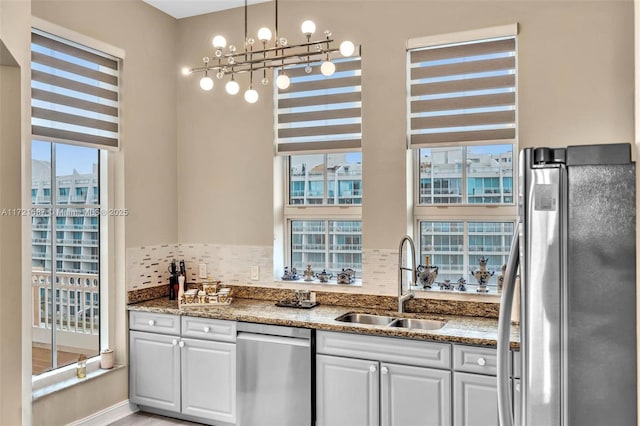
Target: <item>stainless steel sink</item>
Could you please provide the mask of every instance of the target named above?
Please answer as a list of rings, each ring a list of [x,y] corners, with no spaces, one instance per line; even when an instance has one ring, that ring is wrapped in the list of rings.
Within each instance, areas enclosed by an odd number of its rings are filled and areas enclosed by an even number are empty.
[[[393,317],[370,314],[358,313],[348,313],[343,315],[336,318],[336,321],[355,323],[361,324],[380,325],[387,325],[396,319]]]
[[[361,313],[347,313],[334,319],[337,321],[362,324],[386,326],[393,327],[414,329],[427,330],[434,330],[442,328],[447,323],[444,321],[427,319],[405,318],[398,318],[389,316]]]
[[[447,322],[436,320],[425,319],[405,318],[398,318],[389,324],[390,327],[397,327],[413,329],[430,330],[434,330],[442,328]]]

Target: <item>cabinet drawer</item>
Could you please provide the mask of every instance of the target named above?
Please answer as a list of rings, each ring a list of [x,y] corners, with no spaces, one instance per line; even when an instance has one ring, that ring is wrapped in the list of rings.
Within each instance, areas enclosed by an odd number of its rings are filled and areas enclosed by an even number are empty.
[[[183,316],[182,319],[182,336],[201,339],[231,342],[236,342],[236,321],[221,320],[206,318]]]
[[[178,335],[180,334],[180,317],[177,315],[138,311],[130,311],[129,322],[129,329],[134,330],[145,331],[159,333]]]
[[[375,360],[401,364],[445,369],[449,369],[451,365],[451,346],[448,344],[390,337],[381,337],[346,333],[318,331],[316,335],[316,349],[317,353],[347,357]]]
[[[490,375],[497,375],[497,354],[495,349],[491,348],[487,348],[467,346],[454,345],[454,368],[456,371],[460,371]]]

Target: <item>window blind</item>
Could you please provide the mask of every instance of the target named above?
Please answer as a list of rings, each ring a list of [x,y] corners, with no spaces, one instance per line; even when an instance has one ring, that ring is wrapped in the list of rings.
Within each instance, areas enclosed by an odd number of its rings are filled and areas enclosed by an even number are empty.
[[[31,76],[32,80],[32,136],[65,143],[94,146],[100,148],[115,149],[119,148],[119,92],[118,88],[119,70],[119,63],[118,59],[70,41],[33,29],[31,46],[32,56]]]
[[[284,90],[278,89],[276,94],[277,110],[276,114],[277,122],[277,153],[285,155],[314,152],[358,151],[361,147],[361,57],[338,59],[333,61],[336,66],[336,71],[332,76],[326,77],[318,72],[307,74],[303,65],[284,69],[291,82],[290,87]],[[321,63],[311,64],[315,72]]]
[[[509,37],[408,49],[409,71],[409,145],[415,148],[432,144],[501,141],[515,141],[516,133],[516,38]]]

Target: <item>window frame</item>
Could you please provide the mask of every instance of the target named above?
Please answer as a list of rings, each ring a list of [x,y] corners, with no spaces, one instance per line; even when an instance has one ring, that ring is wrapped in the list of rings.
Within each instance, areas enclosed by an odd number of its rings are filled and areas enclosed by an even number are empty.
[[[118,149],[99,149],[101,181],[99,196],[102,204],[107,209],[122,213],[115,215],[108,214],[100,222],[100,239],[105,241],[100,246],[100,309],[101,313],[99,343],[100,350],[113,347],[121,338],[116,327],[115,307],[117,303],[116,293],[117,281],[126,278],[123,263],[125,253],[124,240],[124,218],[129,212],[124,206],[124,199],[121,194],[124,189],[124,178],[122,167],[123,153]],[[72,41],[112,56],[119,59],[119,69],[122,69],[127,53],[120,48],[39,18],[32,17],[32,28]],[[59,383],[65,381],[71,385],[82,382],[76,379],[75,365],[71,364],[32,377],[31,385],[32,397],[40,397],[61,390]],[[87,374],[104,374],[115,370],[100,370],[100,355],[87,359]],[[23,302],[23,309],[31,309],[33,301],[29,298]],[[31,258],[30,247],[24,254]],[[26,169],[31,170],[30,159]],[[29,143],[28,153],[32,152]],[[120,82],[120,92],[122,87]]]
[[[31,208],[37,211],[44,209],[50,209],[49,221],[49,241],[42,254],[46,253],[47,247],[51,249],[50,268],[50,286],[45,288],[45,293],[56,294],[56,300],[59,296],[60,301],[48,301],[55,304],[53,315],[55,323],[58,319],[58,308],[62,309],[64,298],[61,291],[57,286],[57,273],[66,273],[61,268],[66,255],[72,255],[71,259],[66,259],[73,262],[73,269],[82,269],[74,267],[81,262],[72,261],[76,255],[81,255],[83,248],[71,245],[71,253],[64,253],[64,242],[58,242],[59,232],[71,232],[74,237],[77,232],[83,233],[83,226],[80,231],[64,229],[67,218],[71,218],[72,224],[84,220],[87,216],[65,215],[59,215],[57,211],[64,210],[88,209],[97,211],[98,217],[97,238],[91,240],[97,243],[99,253],[97,271],[97,288],[97,292],[90,296],[90,300],[97,296],[101,307],[102,294],[107,294],[103,287],[107,284],[103,277],[104,268],[108,268],[107,250],[104,246],[106,240],[102,233],[108,231],[107,218],[100,213],[106,210],[106,202],[108,198],[108,188],[107,157],[102,150],[96,147],[84,147],[84,149],[91,149],[96,151],[97,168],[97,177],[96,188],[105,197],[98,197],[95,203],[89,204],[65,203],[64,196],[59,195],[57,189],[57,168],[58,160],[55,154],[57,146],[65,145],[70,147],[74,146],[41,138],[33,138],[32,141],[48,144],[51,153],[50,186],[52,195],[48,203],[31,203]],[[58,331],[66,331],[52,326],[51,329],[44,329],[51,334],[52,355],[51,369],[32,375],[34,378],[63,369],[68,365],[57,367],[56,357],[52,348],[57,346],[57,339],[52,335]],[[97,344],[98,344],[96,358],[103,348],[103,342],[108,342],[104,335],[108,330],[103,324],[101,315],[98,323]],[[85,290],[68,290],[66,294],[69,302],[72,294],[83,292]],[[69,305],[69,309],[75,311],[78,307]],[[77,270],[70,273],[78,274],[83,273]],[[83,301],[87,294],[82,295]],[[32,306],[34,301],[29,301]],[[59,314],[64,317],[64,313]]]
[[[463,222],[463,276],[465,280],[474,265],[469,265],[469,238],[468,223],[473,222],[510,222],[514,224],[514,232],[517,228],[517,214],[518,160],[518,74],[517,69],[518,23],[501,26],[411,39],[407,41],[407,78],[406,82],[407,120],[407,148],[410,152],[408,161],[410,170],[407,174],[408,185],[411,189],[408,193],[412,198],[410,204],[412,221],[410,233],[417,242],[416,247],[418,264],[422,263],[422,247],[421,222]],[[509,36],[515,37],[516,45],[516,55],[515,138],[511,140],[497,140],[473,142],[464,141],[460,142],[419,144],[421,146],[411,146],[410,141],[411,99],[410,50],[433,46],[470,42]],[[462,167],[461,179],[463,203],[457,204],[420,204],[420,149],[454,147],[463,149],[465,158],[468,146],[487,146],[512,144],[512,201],[508,203],[469,203],[467,197],[468,178],[467,167]],[[492,286],[489,294],[496,294],[498,290]],[[475,282],[467,282],[467,285],[476,286]],[[499,269],[494,275],[500,275]]]
[[[290,159],[292,155],[308,155],[294,153],[285,157],[281,157],[283,165],[283,208],[282,212],[283,222],[283,242],[284,266],[275,265],[276,276],[279,281],[285,266],[292,267],[292,222],[298,220],[311,220],[328,222],[333,221],[360,221],[362,227],[362,204],[343,204],[299,205],[290,203]],[[314,155],[323,155],[325,167],[328,155],[340,152],[324,151],[310,154]],[[327,200],[328,194],[326,167],[324,177],[324,189],[323,200]],[[326,245],[325,253],[329,253],[328,241],[324,241]],[[356,284],[361,284],[361,277],[356,276]],[[332,283],[304,282],[311,284],[330,284]],[[324,235],[329,235],[328,228]],[[325,259],[325,266],[329,260]],[[299,269],[299,276],[303,271]],[[349,152],[362,152],[358,150]],[[327,271],[331,273],[340,271]]]

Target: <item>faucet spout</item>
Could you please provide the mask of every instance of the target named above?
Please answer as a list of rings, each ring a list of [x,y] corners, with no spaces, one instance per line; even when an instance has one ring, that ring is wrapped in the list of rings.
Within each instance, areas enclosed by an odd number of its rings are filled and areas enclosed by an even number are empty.
[[[410,236],[406,235],[401,238],[399,248],[398,271],[398,312],[400,313],[404,312],[404,303],[408,300],[413,298],[414,294],[411,288],[411,284],[416,282],[417,278],[417,274],[415,260],[415,245],[413,240]],[[408,292],[404,293],[403,289],[404,271],[411,271],[411,280],[408,284],[407,287]],[[407,262],[410,259],[411,265],[405,265],[403,261],[403,251],[405,244],[409,245],[411,256],[410,258],[407,255]]]

